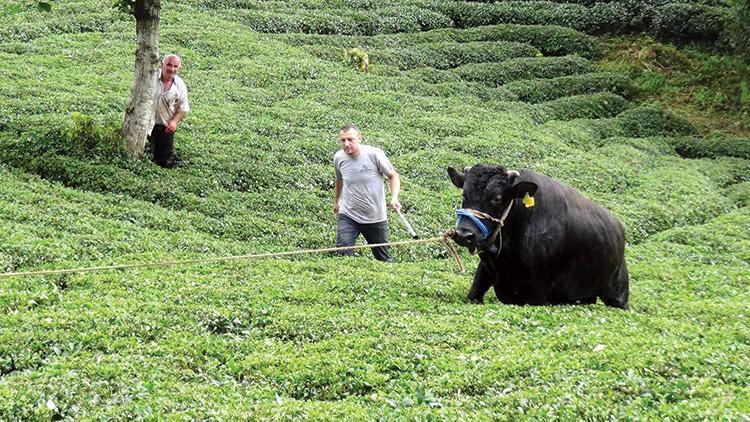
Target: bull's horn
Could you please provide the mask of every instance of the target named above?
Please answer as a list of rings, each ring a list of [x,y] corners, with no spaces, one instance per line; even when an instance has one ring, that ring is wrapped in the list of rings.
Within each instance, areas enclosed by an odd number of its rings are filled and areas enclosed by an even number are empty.
[[[520,176],[520,173],[518,171],[514,170],[508,170],[507,173],[509,178],[518,177]]]

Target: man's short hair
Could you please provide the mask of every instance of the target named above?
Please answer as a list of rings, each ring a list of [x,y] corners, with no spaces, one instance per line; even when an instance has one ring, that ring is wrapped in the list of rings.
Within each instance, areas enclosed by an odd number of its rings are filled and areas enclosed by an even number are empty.
[[[360,130],[356,124],[352,123],[345,125],[340,128],[339,132],[343,132],[354,131],[361,134]]]
[[[164,56],[163,61],[164,62],[166,62],[168,59],[173,57],[177,59],[180,64],[181,64],[181,59],[178,55],[174,54],[168,54]]]

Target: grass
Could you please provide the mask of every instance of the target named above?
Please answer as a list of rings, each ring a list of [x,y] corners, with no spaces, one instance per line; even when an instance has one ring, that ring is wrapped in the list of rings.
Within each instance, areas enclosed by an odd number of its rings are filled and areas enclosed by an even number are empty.
[[[684,113],[676,87],[730,93],[740,83],[726,70],[738,65],[734,58],[658,43],[657,62],[667,50],[671,72],[644,69],[627,53],[615,54],[607,38],[600,59],[598,39],[566,28],[499,23],[494,26],[366,36],[257,33],[230,14],[235,7],[249,10],[254,3],[189,1],[165,5],[162,15],[161,51],[181,54],[193,109],[178,130],[176,146],[183,163],[173,171],[119,157],[111,134],[121,118],[132,74],[132,22],[114,17],[106,0],[58,1],[63,12],[45,20],[32,9],[0,19],[0,158],[0,272],[198,258],[332,246],[335,233],[331,209],[335,132],[343,123],[358,122],[371,143],[386,149],[401,174],[405,212],[422,237],[436,236],[452,225],[461,194],[447,180],[445,168],[484,162],[536,170],[566,182],[613,211],[627,228],[632,310],[626,313],[603,306],[519,307],[502,305],[489,294],[485,306],[464,301],[477,259],[461,252],[470,274],[458,275],[441,244],[394,249],[397,264],[386,267],[363,252],[353,259],[318,256],[56,276],[0,279],[0,420],[74,419],[596,419],[746,419],[750,411],[750,324],[748,320],[750,160],[737,142],[747,142],[745,129],[719,130],[719,119],[741,119],[744,112],[729,100],[712,111],[691,102],[692,113]],[[365,75],[345,65],[343,50],[361,46],[372,56],[373,72]],[[296,23],[326,15],[340,3],[299,1],[309,12],[289,15]],[[363,22],[395,13],[376,2],[354,2]],[[408,22],[435,15],[429,1],[412,2]],[[287,16],[284,5],[258,1],[259,16]],[[388,217],[393,241],[409,237],[395,216]],[[391,21],[390,29],[411,26]],[[663,83],[648,84],[658,73]]]

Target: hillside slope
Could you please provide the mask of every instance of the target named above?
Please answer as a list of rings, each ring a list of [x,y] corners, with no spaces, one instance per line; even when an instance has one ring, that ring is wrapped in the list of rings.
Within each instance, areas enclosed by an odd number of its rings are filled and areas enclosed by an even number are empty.
[[[193,109],[176,134],[180,165],[171,171],[121,158],[111,135],[122,114],[132,76],[132,21],[111,11],[108,0],[59,1],[52,16],[27,9],[0,19],[0,272],[197,258],[331,246],[334,236],[331,157],[338,147],[335,133],[343,123],[358,122],[370,143],[386,149],[402,176],[404,210],[423,237],[437,236],[453,224],[461,193],[448,183],[444,169],[483,162],[532,169],[562,180],[612,210],[627,228],[632,312],[622,312],[599,305],[571,307],[509,307],[492,300],[480,307],[463,301],[472,275],[456,275],[441,244],[395,249],[396,265],[386,267],[365,255],[347,260],[323,256],[45,277],[0,278],[0,414],[12,420],[50,418],[406,418],[495,419],[538,418],[743,418],[750,412],[750,325],[747,314],[750,276],[750,154],[739,146],[705,142],[692,123],[653,104],[638,103],[632,81],[597,64],[602,47],[593,35],[605,31],[651,31],[667,40],[665,2],[641,10],[626,2],[603,3],[394,1],[190,1],[164,4],[160,51],[181,54]],[[724,4],[695,2],[684,6],[714,25],[723,19]],[[365,48],[373,64],[367,75],[344,63],[345,48]],[[389,217],[393,240],[409,238],[397,218]],[[705,25],[704,37],[721,41],[721,26]],[[471,274],[476,258],[463,255]]]

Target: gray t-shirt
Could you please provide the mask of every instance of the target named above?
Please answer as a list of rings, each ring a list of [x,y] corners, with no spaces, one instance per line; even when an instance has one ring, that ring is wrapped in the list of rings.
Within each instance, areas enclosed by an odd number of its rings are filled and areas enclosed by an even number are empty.
[[[387,221],[385,197],[384,178],[394,171],[393,165],[381,149],[366,145],[361,145],[360,153],[357,158],[353,158],[340,149],[334,156],[334,166],[336,174],[336,180],[343,181],[343,187],[339,212],[351,218],[359,223],[366,224]]]

